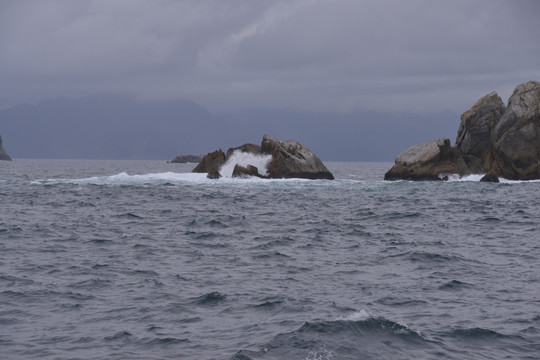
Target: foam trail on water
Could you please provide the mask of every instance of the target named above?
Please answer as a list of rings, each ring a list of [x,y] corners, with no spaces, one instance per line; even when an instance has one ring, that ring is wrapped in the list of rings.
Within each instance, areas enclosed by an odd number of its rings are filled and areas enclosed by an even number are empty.
[[[453,174],[448,177],[448,181],[470,182],[479,182],[485,174],[473,174],[461,177],[457,174]],[[540,180],[510,180],[500,177],[499,180],[501,183],[512,184],[516,184],[526,182],[540,182]]]
[[[250,165],[257,167],[259,174],[263,176],[267,175],[267,167],[269,163],[272,159],[272,155],[261,155],[243,152],[241,151],[235,150],[226,162],[227,163],[223,164],[219,171],[223,177],[232,177],[232,175],[234,168],[237,164],[241,166],[246,167]]]
[[[158,173],[154,173],[139,175],[130,175],[124,172],[115,175],[105,176],[96,176],[87,178],[73,179],[52,179],[31,181],[31,183],[36,185],[43,184],[65,184],[88,185],[141,185],[152,184],[179,183],[183,182],[198,183],[202,182],[206,180],[206,174],[190,173],[176,173],[172,172]]]

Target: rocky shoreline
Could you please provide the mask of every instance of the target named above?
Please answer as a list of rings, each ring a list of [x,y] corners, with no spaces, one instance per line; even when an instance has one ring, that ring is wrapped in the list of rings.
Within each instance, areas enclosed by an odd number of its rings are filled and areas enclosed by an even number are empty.
[[[517,86],[508,101],[507,107],[496,92],[492,92],[478,100],[476,104],[462,115],[456,139],[455,145],[451,146],[449,139],[440,139],[412,146],[396,157],[395,164],[385,175],[384,180],[446,180],[451,173],[463,176],[474,174],[487,174],[482,180],[495,182],[501,177],[512,180],[527,180],[540,179],[540,81],[530,81]]]

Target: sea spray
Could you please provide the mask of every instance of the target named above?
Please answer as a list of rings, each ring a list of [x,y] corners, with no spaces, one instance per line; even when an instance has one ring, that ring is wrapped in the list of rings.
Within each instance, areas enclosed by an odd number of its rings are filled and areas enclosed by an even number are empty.
[[[231,177],[235,166],[238,165],[245,167],[251,165],[257,167],[259,174],[263,176],[267,176],[267,167],[272,159],[272,155],[262,155],[244,152],[236,150],[232,154],[228,159],[222,166],[219,171],[223,177]]]

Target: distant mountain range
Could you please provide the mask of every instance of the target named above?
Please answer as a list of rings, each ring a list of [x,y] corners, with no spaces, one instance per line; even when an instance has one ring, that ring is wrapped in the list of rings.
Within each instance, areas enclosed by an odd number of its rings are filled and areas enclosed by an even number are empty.
[[[308,147],[323,160],[336,161],[392,161],[396,155],[411,145],[431,139],[447,137],[454,141],[460,115],[447,112],[431,114],[357,112],[346,114],[275,110],[271,111],[251,109],[235,114],[212,114],[194,102],[180,100],[168,101],[139,101],[129,97],[104,95],[72,99],[64,98],[42,101],[36,105],[24,104],[0,111],[0,134],[4,141],[4,146],[13,158],[42,158],[171,160],[179,153],[200,154],[245,143],[260,143],[264,133],[282,139],[295,139]]]

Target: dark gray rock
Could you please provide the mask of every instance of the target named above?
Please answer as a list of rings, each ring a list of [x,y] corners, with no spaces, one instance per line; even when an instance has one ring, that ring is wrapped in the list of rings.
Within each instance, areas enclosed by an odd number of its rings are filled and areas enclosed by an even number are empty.
[[[319,179],[325,179],[334,180],[333,174],[327,169],[323,163],[311,150],[294,140],[281,141],[270,136],[264,135],[261,146],[261,153],[272,155],[272,159],[269,164],[267,169],[269,178],[296,178]]]
[[[492,139],[494,143],[494,168],[500,176],[508,179],[523,180],[540,179],[540,82],[531,81],[517,86],[509,100],[508,108],[496,127]]]
[[[506,108],[502,100],[495,91],[481,98],[470,110],[462,114],[457,136],[456,141],[456,146],[461,152],[469,170],[473,173],[479,173],[487,171],[491,165],[492,152],[491,133],[505,112]]]
[[[487,174],[483,176],[480,180],[480,182],[486,182],[499,183],[499,179],[496,173],[492,171]]]
[[[385,175],[384,180],[414,180],[418,181],[429,180],[443,180],[450,174],[460,174],[466,167],[460,152],[456,148],[451,146],[449,139],[440,139],[420,144],[414,145],[396,157],[395,164]]]
[[[506,108],[497,94],[493,92],[483,97],[469,110],[462,115],[455,147],[451,147],[448,140],[445,144],[430,142],[413,146],[397,157],[395,164],[385,175],[385,179],[390,180],[404,179],[411,180],[435,180],[441,178],[440,174],[451,173],[462,175],[488,173],[484,181],[493,180],[499,177],[518,180],[540,179],[540,81],[530,81],[517,86],[509,100]]]
[[[169,162],[172,163],[198,163],[205,157],[202,155],[196,155],[182,154],[178,154],[174,159]]]
[[[251,176],[262,178],[262,177],[259,173],[258,168],[252,165],[247,165],[249,166],[244,167],[240,165],[236,164],[233,170],[232,177],[234,178],[238,177],[242,178],[249,177],[253,177]]]
[[[2,139],[0,135],[0,160],[11,161],[12,161],[11,157],[9,156],[5,150],[2,145]]]
[[[200,162],[191,172],[198,173],[209,173],[213,171],[219,171],[219,168],[224,164],[226,160],[225,153],[220,149],[213,152],[209,153],[205,156],[203,158]]]
[[[248,144],[250,143],[234,148],[229,148],[226,153],[226,158],[229,159],[236,150],[246,153],[259,154],[261,153],[261,146],[254,144]]]
[[[212,179],[218,179],[222,177],[218,170],[214,169],[214,170],[209,171],[207,175],[207,178]]]
[[[334,179],[333,175],[325,166],[320,159],[316,156],[306,147],[294,140],[281,141],[267,135],[264,135],[261,146],[250,144],[245,144],[239,147],[229,149],[225,155],[221,150],[206,155],[193,172],[208,172],[212,170],[219,170],[224,163],[231,158],[233,153],[237,150],[256,155],[272,155],[272,159],[268,165],[267,171],[268,173],[267,178],[295,178],[318,179]],[[250,165],[244,167],[237,164],[232,172],[236,171],[236,176],[253,176],[264,177],[259,174],[257,167]]]

